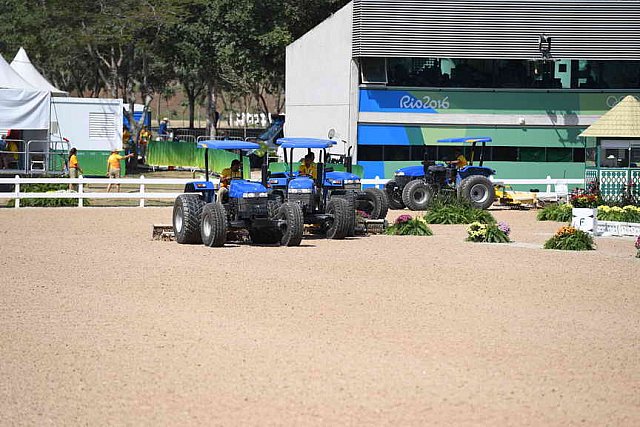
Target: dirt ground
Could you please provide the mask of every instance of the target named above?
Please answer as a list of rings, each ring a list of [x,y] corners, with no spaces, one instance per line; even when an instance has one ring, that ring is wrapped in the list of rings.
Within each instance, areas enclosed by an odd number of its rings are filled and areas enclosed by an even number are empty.
[[[541,250],[541,245],[561,224],[535,222],[535,212],[495,211],[497,218],[511,223],[515,244],[491,245],[464,242],[466,226],[433,226],[434,237],[373,236],[340,241],[307,238],[299,248],[261,247],[234,245],[216,249],[150,240],[152,223],[170,223],[169,208],[0,209],[0,425],[209,424],[251,424],[524,425],[640,425],[640,268],[631,239],[599,238],[597,252],[573,253]]]

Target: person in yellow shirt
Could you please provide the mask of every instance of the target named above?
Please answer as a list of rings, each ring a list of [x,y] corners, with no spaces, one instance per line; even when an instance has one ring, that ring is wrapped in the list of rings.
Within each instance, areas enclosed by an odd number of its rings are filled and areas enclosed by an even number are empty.
[[[314,162],[315,156],[313,152],[309,152],[304,158],[298,169],[300,175],[306,175],[311,176],[315,180],[317,177],[317,166]]]
[[[232,179],[237,178],[242,178],[241,162],[237,159],[234,159],[231,163],[229,168],[223,169],[220,175],[220,187],[217,194],[218,200],[222,200],[224,196],[229,192],[228,188]]]
[[[131,153],[125,156],[121,156],[118,149],[113,149],[112,152],[107,161],[107,176],[111,179],[118,179],[121,175],[120,161],[124,159],[131,158],[135,154]],[[113,184],[109,184],[107,188],[107,192],[110,192]],[[116,186],[118,193],[120,190],[120,184],[114,184]]]
[[[152,136],[148,129],[144,125],[141,131],[140,130],[139,139],[139,144],[140,156],[142,159],[143,163],[146,163],[145,156],[146,158],[146,151],[149,141],[151,141],[151,136]]]
[[[82,169],[80,168],[77,156],[77,150],[75,147],[70,150],[69,155],[69,161],[68,165],[69,169],[69,177],[73,179],[74,178],[78,178],[81,173],[83,173]],[[68,190],[77,191],[79,185],[71,183]]]
[[[460,169],[468,165],[468,163],[465,157],[464,156],[460,151],[455,151],[456,160],[455,160],[450,163],[456,165],[457,169]]]

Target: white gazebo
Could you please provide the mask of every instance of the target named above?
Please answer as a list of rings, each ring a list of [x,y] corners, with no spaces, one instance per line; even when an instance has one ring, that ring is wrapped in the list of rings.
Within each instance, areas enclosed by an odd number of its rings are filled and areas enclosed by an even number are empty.
[[[58,89],[54,86],[43,76],[40,73],[31,62],[25,50],[21,47],[16,55],[10,65],[13,70],[17,73],[30,85],[37,89],[49,92],[54,96],[59,95],[66,96],[68,93]]]

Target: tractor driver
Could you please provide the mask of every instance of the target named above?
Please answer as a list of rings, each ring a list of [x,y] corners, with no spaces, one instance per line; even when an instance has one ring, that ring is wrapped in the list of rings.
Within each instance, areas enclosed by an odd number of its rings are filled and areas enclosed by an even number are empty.
[[[315,156],[313,152],[309,152],[304,158],[298,169],[300,175],[306,175],[311,176],[315,180],[317,177],[317,166],[314,162]]]
[[[460,169],[468,165],[467,159],[464,156],[460,150],[456,150],[455,153],[456,160],[450,162],[450,164],[455,165],[457,169]]]
[[[242,172],[240,168],[241,163],[238,159],[234,159],[231,163],[229,168],[223,169],[220,176],[220,188],[218,192],[218,196],[219,200],[222,200],[222,197],[228,193],[228,188],[232,179],[235,178],[242,178]]]

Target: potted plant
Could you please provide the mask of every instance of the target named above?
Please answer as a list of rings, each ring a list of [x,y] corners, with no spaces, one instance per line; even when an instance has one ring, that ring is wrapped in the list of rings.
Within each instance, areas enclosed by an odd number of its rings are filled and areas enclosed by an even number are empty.
[[[579,230],[592,234],[596,233],[597,227],[597,209],[600,199],[598,195],[593,193],[588,193],[584,191],[578,190],[572,193],[570,197],[570,203],[572,206],[572,220],[571,225]]]

